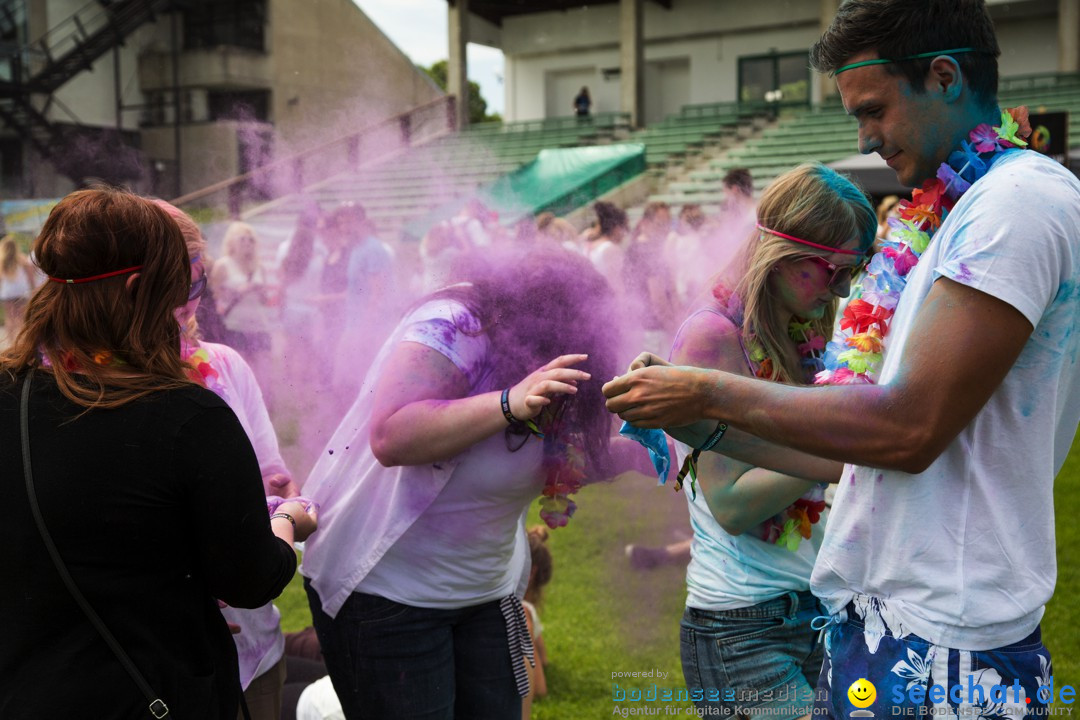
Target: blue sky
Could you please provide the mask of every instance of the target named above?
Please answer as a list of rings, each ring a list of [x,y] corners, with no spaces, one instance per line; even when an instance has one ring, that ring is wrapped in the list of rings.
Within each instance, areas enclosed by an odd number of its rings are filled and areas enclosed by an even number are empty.
[[[446,59],[448,54],[447,21],[447,0],[354,0],[366,15],[416,64],[427,66],[439,60]],[[482,95],[488,104],[488,112],[504,112],[503,65],[502,51],[470,43],[468,47],[469,78],[480,85]]]

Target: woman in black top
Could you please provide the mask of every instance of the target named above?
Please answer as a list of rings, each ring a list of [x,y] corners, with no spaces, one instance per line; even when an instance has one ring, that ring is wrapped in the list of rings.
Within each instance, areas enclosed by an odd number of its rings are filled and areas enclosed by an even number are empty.
[[[179,353],[179,327],[172,312],[186,301],[190,283],[189,261],[179,228],[165,212],[147,200],[120,191],[89,190],[72,193],[54,209],[34,246],[34,258],[50,279],[30,300],[25,326],[12,348],[0,355],[0,482],[10,510],[5,527],[14,539],[0,566],[8,584],[0,603],[0,718],[85,717],[105,718],[151,718],[144,697],[63,585],[33,521],[23,477],[18,407],[22,378],[33,375],[29,428],[35,488],[44,521],[77,586],[175,718],[236,718],[240,693],[235,649],[216,599],[238,607],[258,607],[281,593],[297,564],[290,544],[312,533],[316,522],[297,502],[285,505],[269,520],[256,457],[236,416],[214,393],[187,381]]]

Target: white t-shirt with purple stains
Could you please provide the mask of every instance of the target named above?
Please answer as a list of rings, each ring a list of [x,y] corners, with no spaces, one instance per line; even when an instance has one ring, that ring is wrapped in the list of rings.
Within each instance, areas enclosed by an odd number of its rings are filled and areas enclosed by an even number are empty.
[[[936,279],[943,277],[991,295],[1020,311],[1035,328],[1009,373],[980,412],[925,472],[914,474],[856,466],[846,466],[812,578],[812,589],[835,614],[858,594],[885,600],[886,611],[867,619],[867,627],[889,626],[895,636],[912,633],[941,646],[972,650],[992,649],[1017,642],[1036,629],[1056,581],[1053,482],[1069,451],[1080,417],[1080,183],[1073,174],[1048,158],[1031,151],[1009,151],[960,199],[911,273],[890,326],[879,383],[887,384],[904,371],[900,361],[907,345],[921,340],[916,318]]]
[[[349,595],[356,590],[417,607],[460,608],[479,604],[525,590],[521,580],[528,575],[529,550],[524,529],[525,511],[543,489],[542,444],[528,437],[517,452],[509,451],[502,431],[452,458],[433,464],[385,468],[377,462],[370,448],[370,422],[375,384],[392,349],[402,342],[418,343],[445,355],[466,378],[470,396],[493,390],[488,338],[477,319],[460,302],[441,298],[425,303],[401,322],[372,365],[359,394],[303,486],[304,495],[321,503],[320,528],[307,542],[301,572],[312,581],[327,614],[334,617]]]
[[[280,454],[278,441],[263,399],[262,392],[250,367],[237,351],[225,345],[203,342],[199,346],[207,352],[209,363],[220,374],[220,386],[213,388],[235,413],[253,446],[263,478],[276,474],[291,475]],[[273,603],[255,609],[223,608],[222,613],[226,620],[239,626],[242,631],[232,636],[237,648],[241,684],[246,689],[252,680],[272,668],[284,656],[284,637],[280,628],[280,613]]]

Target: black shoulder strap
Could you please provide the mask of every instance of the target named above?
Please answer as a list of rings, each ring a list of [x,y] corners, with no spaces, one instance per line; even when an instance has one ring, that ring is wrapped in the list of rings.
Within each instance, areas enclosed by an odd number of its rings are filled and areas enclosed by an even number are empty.
[[[69,592],[143,694],[149,704],[149,709],[154,718],[158,720],[167,717],[169,712],[166,705],[154,692],[106,626],[81,593],[67,569],[48,531],[39,507],[33,483],[29,436],[29,401],[33,369],[29,369],[23,377],[20,405],[21,442],[25,483],[32,513],[44,543],[59,574]]]

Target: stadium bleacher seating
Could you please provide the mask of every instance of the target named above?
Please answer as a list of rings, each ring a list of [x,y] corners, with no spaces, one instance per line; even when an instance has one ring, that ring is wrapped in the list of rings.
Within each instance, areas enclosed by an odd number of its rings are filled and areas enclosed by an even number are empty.
[[[805,161],[833,162],[858,153],[856,123],[835,99],[820,106],[788,111],[757,137],[745,139],[748,132],[769,117],[765,109],[742,107],[732,102],[683,106],[680,112],[642,130],[630,134],[625,113],[598,114],[588,119],[569,117],[510,123],[486,123],[439,139],[357,172],[336,176],[308,188],[307,194],[327,208],[349,199],[362,203],[384,237],[394,237],[404,225],[442,204],[464,196],[534,159],[541,149],[571,147],[628,140],[645,144],[647,164],[656,170],[682,167],[688,158],[707,147],[720,148],[722,157],[690,171],[648,199],[667,202],[675,208],[688,203],[699,203],[707,213],[715,212],[723,199],[722,178],[730,168],[749,167],[757,192],[781,173]],[[1032,111],[1069,111],[1069,135],[1080,148],[1080,74],[1043,74],[1002,79],[999,96],[1002,106],[1028,105]],[[260,226],[292,229],[303,200],[296,195],[271,203],[251,214]],[[640,215],[640,208],[630,208],[631,220]]]
[[[346,200],[361,203],[383,237],[394,237],[406,223],[424,215],[433,208],[469,194],[499,177],[533,160],[541,149],[571,147],[607,142],[626,134],[628,119],[623,113],[606,113],[583,119],[572,117],[510,123],[480,124],[411,149],[380,163],[329,178],[307,188],[303,196],[291,195],[250,212],[247,219],[270,232],[291,232],[303,204],[312,198],[327,210]]]
[[[687,203],[699,203],[707,213],[716,211],[723,198],[722,178],[727,171],[736,167],[747,167],[753,175],[755,190],[759,191],[781,173],[803,162],[819,161],[827,164],[858,153],[856,121],[846,115],[837,99],[815,108],[804,109],[782,117],[776,127],[766,129],[760,137],[748,141],[702,169],[690,171],[683,180],[669,183],[665,192],[651,195],[649,201],[664,201],[676,208]],[[1003,107],[1028,105],[1031,112],[1069,111],[1069,144],[1080,151],[1080,75],[1053,73],[1001,79],[998,99]],[[641,213],[631,212],[632,219]]]
[[[646,161],[652,167],[662,167],[672,162],[679,162],[707,145],[726,147],[736,144],[747,128],[766,116],[764,108],[743,106],[733,103],[711,103],[684,106],[680,112],[633,134],[630,140],[646,144]]]

